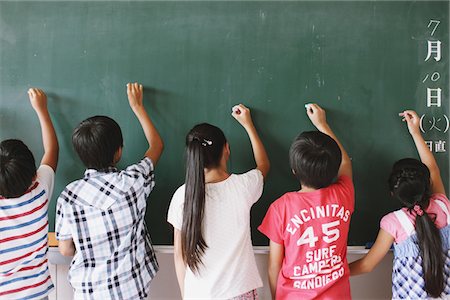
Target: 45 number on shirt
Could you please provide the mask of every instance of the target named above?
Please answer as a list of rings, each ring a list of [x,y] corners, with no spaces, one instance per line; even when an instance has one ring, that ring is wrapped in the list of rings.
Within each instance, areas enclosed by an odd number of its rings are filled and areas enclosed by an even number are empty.
[[[339,239],[340,235],[339,229],[337,228],[340,224],[340,220],[330,222],[328,223],[322,224],[322,232],[323,236],[322,237],[323,241],[327,243],[331,243]],[[314,247],[316,243],[320,238],[314,234],[314,228],[310,225],[303,233],[297,242],[297,247],[305,244],[309,244],[309,247]]]

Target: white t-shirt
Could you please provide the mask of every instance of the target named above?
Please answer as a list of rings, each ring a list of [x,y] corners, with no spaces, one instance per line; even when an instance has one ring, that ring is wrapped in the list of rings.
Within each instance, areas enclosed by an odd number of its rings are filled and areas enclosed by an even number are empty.
[[[250,227],[250,208],[261,196],[263,189],[263,176],[259,170],[255,169],[243,174],[231,174],[226,180],[216,183],[206,183],[206,198],[203,225],[203,236],[208,247],[202,258],[203,265],[199,266],[200,274],[195,274],[187,267],[185,276],[184,291],[185,299],[227,299],[235,297],[262,286],[262,282],[257,269],[252,246]],[[180,231],[182,227],[185,187],[183,184],[173,195],[168,213],[168,222]]]

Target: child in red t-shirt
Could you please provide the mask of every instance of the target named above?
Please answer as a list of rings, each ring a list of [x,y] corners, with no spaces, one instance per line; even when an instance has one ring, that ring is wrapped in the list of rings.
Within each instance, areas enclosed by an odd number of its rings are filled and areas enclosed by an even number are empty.
[[[326,122],[325,111],[315,103],[306,106],[308,116],[318,131],[301,133],[292,144],[290,150],[290,164],[294,174],[301,184],[301,190],[293,192],[288,192],[271,204],[263,221],[258,229],[270,239],[270,248],[268,274],[273,299],[350,299],[349,269],[346,256],[347,248],[347,238],[351,215],[354,209],[354,190],[352,180],[352,168],[350,158]]]

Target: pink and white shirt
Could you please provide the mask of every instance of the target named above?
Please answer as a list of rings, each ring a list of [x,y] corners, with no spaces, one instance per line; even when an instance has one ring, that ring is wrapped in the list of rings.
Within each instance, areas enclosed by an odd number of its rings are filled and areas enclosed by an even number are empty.
[[[398,215],[398,211],[390,213],[384,216],[380,222],[380,227],[394,237],[396,244],[400,243],[406,240],[411,234],[405,231],[404,226],[410,224],[413,229],[415,226],[415,215],[410,212],[405,208],[400,209],[405,213],[399,214]],[[430,199],[430,204],[425,210],[432,218],[436,216],[435,223],[438,229],[440,229],[448,225],[447,221],[447,217],[441,205],[445,205],[450,212],[450,202],[444,194],[433,194]],[[401,224],[399,219],[406,215],[410,222],[404,222],[407,224]]]

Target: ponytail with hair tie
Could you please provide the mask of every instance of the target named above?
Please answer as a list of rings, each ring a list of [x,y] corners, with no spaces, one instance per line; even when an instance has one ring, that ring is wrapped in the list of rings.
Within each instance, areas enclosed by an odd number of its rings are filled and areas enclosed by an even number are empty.
[[[422,208],[421,209],[420,205],[416,204],[417,205],[414,205],[413,209],[416,214],[416,215],[421,216],[423,216],[424,212]]]
[[[425,289],[429,297],[438,298],[444,290],[444,262],[445,260],[442,248],[442,240],[439,230],[436,226],[433,219],[426,213],[425,209],[429,206],[431,194],[430,181],[430,172],[426,165],[416,159],[407,158],[397,161],[394,165],[389,180],[390,189],[394,197],[398,199],[403,207],[407,208],[409,212],[415,215],[415,224],[416,240],[420,255],[424,281]]]
[[[208,246],[204,238],[202,226],[206,202],[205,197],[205,181],[204,168],[214,168],[219,166],[226,141],[224,134],[218,127],[206,123],[195,125],[188,134],[186,138],[186,169],[185,192],[185,199],[183,209],[183,220],[181,232],[181,244],[183,260],[194,273],[199,273],[202,262],[202,258]]]

